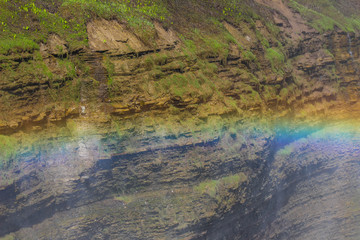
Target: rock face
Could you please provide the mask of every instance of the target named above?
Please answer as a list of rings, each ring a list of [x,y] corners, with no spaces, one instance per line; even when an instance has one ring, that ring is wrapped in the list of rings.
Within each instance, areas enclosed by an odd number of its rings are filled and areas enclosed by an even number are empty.
[[[358,34],[337,29],[321,33],[311,27],[298,11],[290,6],[290,1],[272,0],[245,1],[254,14],[240,22],[233,18],[216,20],[216,8],[221,8],[220,2],[208,13],[211,18],[188,28],[170,22],[166,24],[155,21],[151,23],[151,38],[147,39],[123,22],[113,19],[94,18],[87,22],[88,47],[72,49],[58,34],[51,34],[46,43],[41,44],[38,51],[0,55],[0,135],[0,232],[0,237],[7,239],[280,239],[359,239],[359,177],[360,137],[358,120],[360,116],[359,94],[360,88],[359,69],[360,43]],[[178,11],[169,13],[177,20],[187,22]],[[346,11],[343,2],[334,1],[341,11]],[[209,9],[201,2],[197,14]],[[190,8],[187,16],[194,17]],[[176,1],[168,7],[179,6]],[[226,7],[219,12],[226,14]]]
[[[296,142],[295,151],[286,156],[278,156],[274,163],[274,169],[270,172],[271,177],[277,179],[274,183],[278,193],[274,195],[276,203],[283,203],[274,216],[274,220],[264,220],[264,230],[253,239],[359,239],[360,231],[356,223],[359,219],[359,188],[358,184],[359,178],[359,136],[352,133],[339,133],[334,134],[323,134],[326,136],[315,136],[306,143]],[[299,151],[296,149],[304,149]]]
[[[240,209],[229,214],[213,226],[207,235],[206,239],[335,239],[359,239],[359,228],[355,222],[359,220],[359,211],[358,204],[359,188],[357,183],[359,168],[358,164],[359,134],[354,134],[353,129],[349,132],[341,126],[333,126],[329,129],[322,130],[305,138],[295,141],[276,153],[269,172],[259,194],[252,199],[253,207],[248,209],[248,213],[245,217],[239,215]]]
[[[35,162],[24,163],[15,170],[12,183],[1,188],[1,235],[14,231],[15,238],[42,239],[105,239],[129,239],[190,238],[203,236],[201,228],[210,220],[231,210],[234,205],[245,202],[250,187],[264,170],[264,162],[271,150],[271,135],[263,134],[254,129],[242,133],[238,132],[226,133],[221,136],[197,142],[194,137],[188,136],[173,140],[164,135],[163,141],[168,143],[159,147],[152,143],[160,141],[153,137],[132,145],[138,149],[134,153],[114,154],[109,158],[99,157],[99,139],[82,139],[65,145],[65,152],[60,149],[45,153]],[[113,145],[114,139],[102,137],[100,146],[117,152],[127,143]],[[148,147],[141,152],[138,144]],[[242,138],[249,138],[252,142],[245,142]]]
[[[134,33],[127,29],[116,21],[95,20],[87,24],[87,30],[89,37],[89,43],[91,50],[96,51],[115,51],[116,54],[131,54],[150,51],[150,52],[154,50],[143,43]],[[175,34],[172,30],[166,30],[159,24],[155,22],[155,29],[157,38],[155,42],[158,48],[173,48],[176,43],[178,39]]]
[[[358,124],[330,125],[324,128],[311,130],[304,134],[290,136],[251,126],[236,130],[225,131],[214,137],[199,141],[195,134],[174,138],[150,134],[148,138],[132,138],[122,141],[114,136],[100,136],[74,138],[63,146],[42,152],[36,159],[30,155],[36,152],[25,152],[21,164],[6,176],[7,184],[2,176],[1,199],[1,235],[8,234],[18,239],[208,239],[356,239],[360,236],[357,226],[359,213],[358,198],[359,191],[358,182],[360,143]],[[116,153],[127,147],[130,141],[134,148],[126,153]]]

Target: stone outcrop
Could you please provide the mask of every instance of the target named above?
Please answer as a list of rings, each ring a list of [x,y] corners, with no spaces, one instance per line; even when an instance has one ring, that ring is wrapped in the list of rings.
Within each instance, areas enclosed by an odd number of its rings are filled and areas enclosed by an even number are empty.
[[[109,21],[101,19],[102,20],[95,20],[87,24],[87,30],[89,38],[89,46],[91,50],[101,52],[110,51],[114,54],[120,55],[144,53],[153,51],[152,47],[146,45],[146,43],[142,42],[136,34],[125,26],[120,24],[116,21]],[[154,39],[156,45],[155,48],[162,49],[170,48],[174,48],[176,44],[179,40],[174,32],[170,29],[166,30],[158,23],[154,23],[156,34],[156,39]]]

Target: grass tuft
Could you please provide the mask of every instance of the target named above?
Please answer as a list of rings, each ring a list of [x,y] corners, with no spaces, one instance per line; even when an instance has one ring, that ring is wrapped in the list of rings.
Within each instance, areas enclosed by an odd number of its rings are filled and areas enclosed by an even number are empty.
[[[9,37],[1,39],[0,40],[0,54],[7,55],[14,53],[31,52],[32,52],[39,49],[39,45],[32,40],[27,37],[23,36],[17,36],[16,33],[13,37]]]

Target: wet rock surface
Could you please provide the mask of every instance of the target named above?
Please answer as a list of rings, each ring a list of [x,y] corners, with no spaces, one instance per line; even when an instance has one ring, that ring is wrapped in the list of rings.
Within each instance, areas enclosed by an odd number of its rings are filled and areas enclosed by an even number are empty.
[[[216,239],[357,239],[359,232],[356,224],[359,219],[358,194],[360,140],[358,132],[352,127],[337,124],[288,138],[293,140],[285,142],[277,137],[278,133],[253,129],[227,132],[216,137],[201,141],[196,140],[192,137],[173,139],[167,144],[156,145],[156,138],[152,137],[134,142],[147,147],[127,153],[116,153],[116,149],[122,149],[128,143],[104,137],[84,138],[61,147],[66,151],[53,150],[44,154],[38,159],[25,162],[14,169],[12,183],[2,184],[0,189],[1,235],[9,234],[18,239]],[[104,156],[96,155],[100,148],[106,149]]]
[[[19,175],[11,184],[2,186],[1,191],[1,216],[2,222],[1,231],[2,235],[14,231],[16,237],[23,238],[30,235],[33,239],[89,239],[104,238],[117,239],[182,238],[199,236],[198,229],[193,225],[202,225],[208,221],[230,210],[232,206],[245,201],[249,185],[263,170],[263,166],[271,147],[271,135],[264,135],[256,131],[248,131],[246,135],[230,136],[229,134],[201,141],[187,137],[186,142],[182,139],[173,140],[167,145],[162,144],[157,147],[146,142],[156,142],[156,139],[141,139],[147,148],[141,151],[136,150],[132,153],[112,154],[110,158],[103,159],[99,156],[94,155],[98,150],[99,139],[94,138],[66,144],[65,151],[54,151],[46,153],[39,159],[20,165],[13,176]],[[122,145],[113,145],[103,138],[102,148],[121,149]],[[250,138],[252,142],[244,142],[241,138]]]

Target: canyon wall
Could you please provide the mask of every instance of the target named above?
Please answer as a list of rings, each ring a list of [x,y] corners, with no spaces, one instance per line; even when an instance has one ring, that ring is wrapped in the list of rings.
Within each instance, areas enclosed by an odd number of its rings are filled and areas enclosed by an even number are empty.
[[[0,56],[0,155],[2,159],[0,181],[0,236],[6,239],[358,239],[360,233],[357,225],[359,213],[358,199],[359,117],[359,67],[360,41],[357,31],[347,31],[339,26],[327,31],[316,30],[290,1],[258,1],[245,2],[249,12],[242,12],[240,21],[224,8],[218,13],[220,2],[211,7],[203,3],[168,3],[170,23],[153,19],[151,34],[145,38],[122,21],[95,17],[86,22],[88,46],[74,47],[59,34],[51,33],[46,41],[41,42],[38,50],[7,53]],[[344,4],[335,2],[341,11],[345,13]],[[46,11],[53,11],[60,6],[55,5]]]

